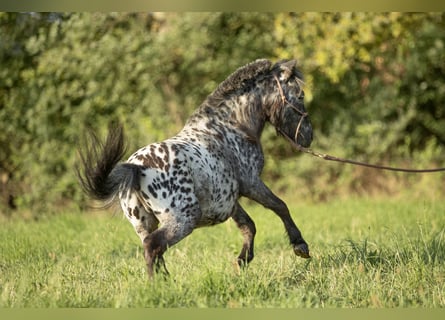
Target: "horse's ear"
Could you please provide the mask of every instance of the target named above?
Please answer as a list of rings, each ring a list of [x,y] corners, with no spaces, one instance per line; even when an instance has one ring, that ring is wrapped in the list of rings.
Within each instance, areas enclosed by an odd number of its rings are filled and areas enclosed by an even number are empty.
[[[281,64],[280,67],[282,71],[281,76],[282,80],[287,81],[290,77],[292,74],[294,70],[293,70],[296,65],[296,60],[290,60]]]

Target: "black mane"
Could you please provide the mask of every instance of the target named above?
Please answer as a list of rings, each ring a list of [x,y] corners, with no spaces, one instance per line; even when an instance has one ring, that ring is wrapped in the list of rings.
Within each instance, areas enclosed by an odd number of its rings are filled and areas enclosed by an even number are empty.
[[[220,96],[225,95],[232,92],[244,87],[248,81],[253,79],[262,74],[264,74],[270,70],[271,64],[270,60],[264,59],[258,59],[238,69],[234,72],[226,79],[221,83],[218,86],[215,90],[212,95]]]

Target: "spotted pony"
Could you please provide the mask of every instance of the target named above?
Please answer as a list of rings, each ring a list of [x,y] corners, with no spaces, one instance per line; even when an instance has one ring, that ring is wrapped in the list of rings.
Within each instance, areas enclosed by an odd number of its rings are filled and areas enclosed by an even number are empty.
[[[260,177],[264,164],[264,159],[260,139],[266,121],[275,126],[278,132],[286,135],[302,146],[308,147],[312,140],[312,127],[304,106],[304,96],[302,76],[295,66],[295,60],[280,61],[274,64],[265,59],[260,59],[239,68],[218,86],[189,118],[182,130],[175,136],[164,141],[150,144],[138,150],[125,162],[120,162],[125,153],[123,130],[121,125],[111,126],[105,144],[92,132],[90,142],[80,153],[80,165],[77,170],[82,187],[89,196],[109,204],[119,199],[126,217],[133,226],[143,245],[149,278],[159,271],[168,275],[163,256],[166,250],[190,234],[195,228],[214,225],[232,218],[240,229],[244,239],[238,262],[242,267],[254,258],[255,224],[237,200],[242,196],[251,199],[274,211],[282,221],[295,254],[304,258],[310,258],[308,246],[290,215],[288,208],[264,183]]]

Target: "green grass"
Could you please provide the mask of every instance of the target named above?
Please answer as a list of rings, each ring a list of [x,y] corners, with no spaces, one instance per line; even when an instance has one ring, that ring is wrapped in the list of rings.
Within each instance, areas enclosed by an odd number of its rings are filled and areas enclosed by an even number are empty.
[[[233,221],[209,228],[198,229],[190,236],[169,250],[164,257],[171,275],[168,279],[158,278],[152,283],[147,280],[141,245],[130,224],[118,213],[75,214],[69,213],[43,218],[36,222],[27,222],[16,219],[2,221],[0,240],[0,307],[401,307],[445,307],[445,203],[444,199],[423,201],[404,199],[394,200],[351,199],[320,204],[300,204],[287,200],[294,218],[310,245],[312,259],[304,260],[294,256],[285,236],[280,220],[271,212],[251,203],[244,203],[257,225],[256,256],[248,269],[240,272],[235,266],[235,260],[240,248],[242,238]]]

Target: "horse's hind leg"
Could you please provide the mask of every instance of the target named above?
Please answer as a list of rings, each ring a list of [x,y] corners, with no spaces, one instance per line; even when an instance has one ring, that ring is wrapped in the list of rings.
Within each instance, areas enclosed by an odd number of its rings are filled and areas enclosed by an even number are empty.
[[[281,219],[284,225],[294,251],[296,255],[305,258],[310,258],[309,249],[307,244],[303,238],[301,233],[292,219],[289,212],[287,205],[270,190],[260,179],[254,188],[250,189],[246,196],[251,199],[274,211]]]
[[[165,276],[169,274],[164,262],[163,255],[167,249],[168,243],[165,229],[158,229],[152,233],[147,236],[143,241],[144,250],[144,254],[147,266],[148,276],[153,279],[153,274],[163,272]]]
[[[152,277],[155,272],[162,272],[167,275],[168,274],[162,254],[167,249],[163,244],[163,240],[165,237],[161,234],[165,231],[157,231],[159,222],[152,210],[142,204],[142,200],[135,194],[129,194],[127,197],[121,200],[121,205],[126,217],[133,226],[137,234],[141,240],[144,247],[144,255],[147,263],[149,276]],[[153,250],[152,247],[156,247]]]
[[[254,239],[256,232],[255,225],[253,221],[242,207],[237,203],[234,212],[232,216],[233,220],[235,221],[243,236],[243,246],[240,254],[238,257],[238,263],[241,267],[245,266],[253,259],[254,255]]]
[[[148,274],[150,278],[153,278],[154,274],[161,272],[168,276],[168,272],[164,262],[163,255],[167,249],[181,240],[191,233],[196,226],[196,220],[200,217],[201,213],[197,200],[191,196],[185,200],[184,199],[182,210],[177,207],[173,208],[166,208],[165,212],[156,213],[156,218],[160,221],[161,227],[148,235],[143,241],[145,259],[146,259]]]
[[[164,261],[163,255],[167,249],[175,244],[184,238],[192,232],[196,224],[190,225],[186,224],[184,225],[177,225],[173,226],[169,225],[159,228],[145,238],[143,242],[144,250],[144,254],[147,266],[148,275],[151,280],[156,273],[162,273],[167,277],[169,274]]]

